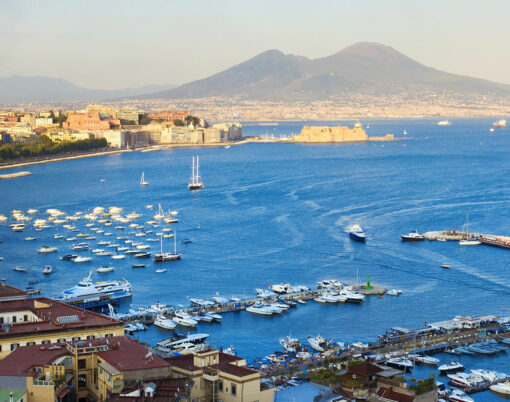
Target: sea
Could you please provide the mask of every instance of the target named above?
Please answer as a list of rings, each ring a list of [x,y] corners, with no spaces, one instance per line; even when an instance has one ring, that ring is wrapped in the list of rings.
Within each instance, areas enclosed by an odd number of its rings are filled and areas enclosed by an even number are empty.
[[[106,264],[116,267],[112,274],[93,274],[94,280],[126,278],[133,284],[133,299],[119,306],[121,312],[156,303],[189,306],[189,298],[244,297],[255,296],[255,289],[281,283],[314,287],[321,279],[337,279],[346,283],[369,282],[391,289],[402,289],[401,296],[368,297],[361,305],[308,303],[275,317],[254,316],[246,312],[224,313],[222,323],[199,324],[195,332],[208,333],[211,344],[220,347],[232,346],[249,362],[281,349],[278,340],[289,334],[306,342],[307,336],[320,334],[326,338],[351,342],[371,342],[391,327],[419,328],[430,322],[450,319],[458,315],[510,315],[510,251],[486,246],[461,247],[455,242],[435,242],[401,243],[400,235],[416,230],[422,232],[463,227],[468,217],[470,231],[510,236],[510,128],[488,132],[494,119],[488,118],[450,119],[452,126],[437,126],[438,119],[363,119],[368,136],[391,134],[402,141],[334,144],[255,143],[229,147],[182,148],[148,152],[132,152],[29,166],[11,171],[31,170],[31,176],[0,181],[0,212],[8,216],[12,210],[39,209],[34,218],[47,217],[46,210],[53,207],[68,213],[89,212],[95,207],[123,207],[123,213],[139,212],[141,223],[151,220],[160,203],[164,211],[177,211],[177,251],[183,254],[182,260],[165,264],[168,272],[156,275],[157,266],[149,260],[145,269],[132,269],[133,257],[118,261],[95,256],[90,263],[79,264],[58,260],[58,256],[71,252],[72,242],[53,239],[53,233],[71,234],[60,227],[37,232],[30,226],[18,234],[8,228],[12,220],[0,224],[0,275],[7,283],[24,289],[34,278],[43,295],[50,297],[75,285],[92,270]],[[244,124],[244,136],[283,137],[299,133],[303,125],[353,125],[354,121],[331,121],[323,122],[275,122],[270,125]],[[510,352],[488,357],[454,357],[471,369],[480,368],[510,372]],[[193,156],[198,156],[205,189],[192,192],[187,189]],[[152,345],[171,335],[166,331],[153,327],[134,336]],[[368,236],[365,244],[351,241],[346,231],[354,223],[361,224]],[[42,255],[35,250],[42,245],[58,246],[58,253]],[[486,401],[500,399],[489,391],[473,395],[475,400]],[[435,369],[418,367],[415,375],[426,377]],[[51,265],[55,272],[46,278],[42,273],[44,265]],[[127,235],[130,230],[116,231],[115,224],[107,229],[115,235]],[[173,250],[173,239],[165,239],[164,250]],[[84,220],[74,222],[79,231],[86,231]],[[27,267],[28,273],[13,272],[16,265]],[[138,185],[143,171],[149,186]],[[159,252],[160,243],[151,243],[151,252]],[[440,354],[442,364],[453,356]],[[23,241],[26,236],[36,236],[36,241]],[[439,267],[444,262],[452,266],[450,270]],[[185,237],[193,243],[180,244]]]

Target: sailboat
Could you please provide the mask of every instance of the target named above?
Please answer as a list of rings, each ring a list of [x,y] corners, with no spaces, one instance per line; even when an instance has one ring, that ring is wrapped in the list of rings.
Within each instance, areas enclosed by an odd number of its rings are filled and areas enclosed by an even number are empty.
[[[467,214],[465,224],[464,223],[463,233],[465,233],[465,238],[460,240],[459,241],[459,245],[464,246],[471,246],[480,245],[481,243],[480,241],[472,238],[470,238],[469,231],[469,214]]]
[[[163,245],[162,247],[163,241],[163,236],[159,236],[161,240],[160,253],[154,255],[155,262],[164,262],[173,261],[181,259],[182,255],[177,253],[176,250],[176,234],[174,231],[174,252],[172,253],[167,252],[163,252]]]
[[[403,134],[406,135],[409,133],[404,129]]]
[[[204,187],[203,183],[199,174],[199,156],[197,156],[196,159],[196,165],[195,162],[195,157],[193,157],[192,166],[192,174],[190,183],[188,185],[189,190],[194,190],[201,189]]]
[[[160,203],[159,205],[158,203],[158,213],[154,215],[154,219],[160,220],[165,218],[165,216],[163,210]]]
[[[146,186],[150,183],[146,181],[145,182],[144,173],[143,171],[142,174],[140,181],[140,185],[142,186]]]

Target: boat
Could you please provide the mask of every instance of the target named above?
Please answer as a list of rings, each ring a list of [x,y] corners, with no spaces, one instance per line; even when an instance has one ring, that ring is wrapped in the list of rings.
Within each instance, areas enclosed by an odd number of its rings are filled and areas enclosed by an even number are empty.
[[[301,348],[301,346],[298,338],[292,338],[290,335],[283,338],[282,337],[279,341],[280,345],[287,351],[293,353],[298,352]]]
[[[425,240],[425,236],[422,234],[418,233],[418,231],[410,232],[410,233],[406,235],[401,235],[401,240],[404,242],[414,242],[421,241]]]
[[[114,268],[112,267],[104,266],[100,266],[96,271],[96,272],[101,273],[106,273],[114,271]]]
[[[24,240],[27,241],[33,241],[37,239],[34,237],[25,237]]]
[[[191,190],[196,190],[204,188],[204,185],[199,174],[199,156],[197,156],[196,159],[196,166],[195,163],[195,157],[193,157],[192,164],[192,174],[190,180],[191,180],[189,184],[188,185],[188,189]]]
[[[166,269],[158,269],[154,272],[159,273],[165,273],[166,271]]]
[[[260,315],[265,315],[269,316],[273,315],[274,311],[274,309],[270,308],[267,306],[260,304],[255,304],[245,309],[247,310],[245,311],[252,313]]]
[[[445,263],[443,263],[442,265],[441,263],[441,268],[448,269],[452,268],[451,267],[449,264]]]
[[[428,365],[438,365],[440,361],[439,359],[430,356],[424,355],[417,355],[416,354],[415,359],[416,362]]]
[[[365,297],[365,296],[361,294],[356,291],[352,291],[344,289],[343,290],[339,292],[339,296],[345,298],[347,302],[360,303],[364,301]]]
[[[277,285],[272,285],[272,291],[276,293],[288,293],[290,289],[290,284],[275,284]]]
[[[466,373],[453,373],[451,374],[447,374],[447,376],[450,380],[453,385],[464,388],[469,387],[475,386],[484,381],[481,377]]]
[[[55,247],[45,246],[41,246],[37,251],[38,253],[45,254],[52,253],[57,251],[57,248]]]
[[[227,149],[230,149],[230,145],[227,145],[223,148]]]
[[[299,303],[303,305],[307,304],[306,303],[306,301],[299,299],[298,298],[297,303]]]
[[[498,120],[498,121],[493,123],[493,127],[496,128],[505,128],[506,126],[506,120],[502,119]]]
[[[82,263],[89,262],[91,261],[91,257],[84,257],[78,256],[71,260],[76,263]]]
[[[308,335],[307,340],[308,342],[313,349],[319,352],[323,352],[325,347],[327,343],[327,342],[320,334],[315,337],[309,336]]]
[[[482,369],[476,369],[470,371],[475,375],[479,376],[485,381],[494,382],[504,380],[508,378],[506,374],[488,370]]]
[[[103,306],[121,299],[132,296],[132,288],[130,283],[126,279],[121,280],[105,281],[95,283],[91,280],[92,272],[91,269],[89,275],[78,283],[78,285],[66,290],[62,291],[56,299],[56,300],[79,307],[85,308]]]
[[[222,320],[223,317],[219,314],[213,312],[209,312],[208,315],[209,316],[212,318],[213,318],[213,320],[218,322]]]
[[[111,256],[111,259],[115,260],[119,260],[127,258],[126,257],[126,256],[122,254],[116,254]]]
[[[137,258],[148,258],[152,255],[151,254],[150,252],[142,252],[134,254],[134,257]]]
[[[190,315],[180,312],[176,312],[172,322],[174,322],[179,325],[189,327],[195,327],[198,323],[197,321],[193,319]]]
[[[47,275],[52,273],[53,271],[52,267],[48,265],[43,268],[43,274]]]
[[[145,264],[132,264],[132,268],[145,268]]]
[[[408,358],[404,357],[393,357],[386,360],[386,364],[392,367],[394,367],[401,370],[406,371],[410,370],[413,366],[413,364]]]
[[[464,371],[464,367],[461,363],[453,361],[450,362],[442,365],[438,367],[439,372],[442,374],[453,373],[461,371]]]
[[[495,384],[490,386],[489,389],[494,392],[503,395],[510,395],[510,381],[507,381],[507,382]]]
[[[98,256],[111,256],[112,254],[111,252],[107,251],[102,251],[95,254]]]
[[[398,289],[392,289],[387,292],[388,295],[397,296],[401,294],[402,292],[402,290]]]
[[[74,259],[78,257],[78,255],[70,254],[69,254],[59,257],[59,259],[65,261],[69,261]]]
[[[155,254],[154,257],[155,262],[167,262],[171,261],[180,260],[182,256],[182,255],[177,253],[176,250],[176,236],[174,236],[174,252],[172,253],[167,252],[163,252],[162,244],[162,240],[163,236],[160,237],[161,241],[160,253]]]
[[[442,120],[437,123],[438,126],[451,126],[452,123],[447,120]]]
[[[462,246],[473,246],[480,245],[481,243],[482,242],[470,236],[469,231],[469,214],[467,214],[465,224],[464,222],[464,227],[462,232],[465,233],[465,238],[459,240],[459,245]]]
[[[453,389],[448,397],[449,402],[450,401],[457,402],[474,402],[474,399],[473,399],[466,395],[463,391],[457,389]]]
[[[321,296],[314,298],[313,300],[319,303],[327,303],[327,300]]]
[[[360,225],[356,224],[353,224],[349,230],[349,235],[352,240],[360,242],[365,242],[366,240],[366,234],[363,230]]]
[[[158,314],[155,319],[154,321],[154,325],[160,328],[170,330],[174,330],[176,326],[176,324],[170,319],[160,314]]]
[[[150,183],[146,181],[145,182],[144,173],[143,171],[142,174],[140,181],[140,185],[142,186],[146,186]]]
[[[15,232],[20,232],[24,230],[25,226],[25,224],[13,224],[12,226],[11,224],[11,229]]]
[[[407,135],[408,133],[404,128],[403,133],[403,135]]]
[[[182,345],[190,344],[193,345],[201,345],[207,339],[209,335],[202,333],[197,334],[188,334],[187,336],[179,335],[166,339],[157,343],[155,349],[162,352],[167,353],[171,353],[177,351],[175,350],[181,349]]]
[[[27,269],[23,267],[17,266],[13,268],[13,271],[18,272],[27,273]]]

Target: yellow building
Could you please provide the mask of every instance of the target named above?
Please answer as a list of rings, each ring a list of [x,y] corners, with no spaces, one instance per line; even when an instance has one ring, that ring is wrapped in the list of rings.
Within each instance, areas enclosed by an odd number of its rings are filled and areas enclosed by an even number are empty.
[[[245,359],[233,356],[214,350],[207,350],[196,354],[173,357],[164,360],[170,363],[173,378],[186,377],[192,379],[194,383],[191,393],[191,401],[196,402],[231,402],[250,401],[269,402],[273,401],[274,388],[265,388],[261,385],[259,372],[247,368]]]
[[[47,298],[32,298],[34,299],[0,300],[0,360],[20,346],[59,343],[66,341],[89,340],[94,338],[120,336],[124,334],[124,323],[120,321]]]

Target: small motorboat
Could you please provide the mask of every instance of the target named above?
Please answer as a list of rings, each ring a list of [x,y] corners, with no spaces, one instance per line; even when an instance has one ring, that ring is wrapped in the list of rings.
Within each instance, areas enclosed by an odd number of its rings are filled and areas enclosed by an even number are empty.
[[[117,260],[125,259],[125,255],[117,254],[110,257],[112,258],[110,259]]]
[[[366,240],[366,234],[359,224],[353,224],[349,230],[349,235],[352,240],[359,242],[365,242]]]
[[[48,265],[43,268],[43,274],[47,275],[52,273],[53,271],[52,267]]]
[[[158,269],[157,268],[156,273],[162,273],[166,272],[166,269],[162,268],[164,269]]]
[[[145,264],[132,264],[132,268],[145,268]]]
[[[27,273],[27,269],[19,266],[16,266],[16,267],[12,269],[16,272],[18,272]]]
[[[183,244],[188,244],[193,242],[189,239],[185,238],[186,239],[182,239],[181,242]]]
[[[34,237],[25,237],[24,240],[27,241],[33,241],[37,239]]]
[[[69,254],[59,257],[60,260],[67,261],[73,260],[79,256],[77,255],[72,254]]]
[[[425,236],[419,233],[417,232],[419,231],[410,232],[410,233],[406,235],[401,235],[401,240],[404,242],[414,242],[421,241],[425,240]]]
[[[452,268],[451,267],[449,264],[445,263],[443,263],[442,265],[441,263],[441,268],[448,269]]]
[[[76,258],[72,259],[73,262],[78,263],[82,263],[89,262],[91,261],[91,257],[85,257],[77,256]]]
[[[106,273],[114,271],[114,268],[112,267],[106,266],[102,266],[96,270],[96,272],[101,273]]]
[[[37,249],[37,252],[42,254],[46,254],[58,251],[56,247],[42,246],[41,247]]]

